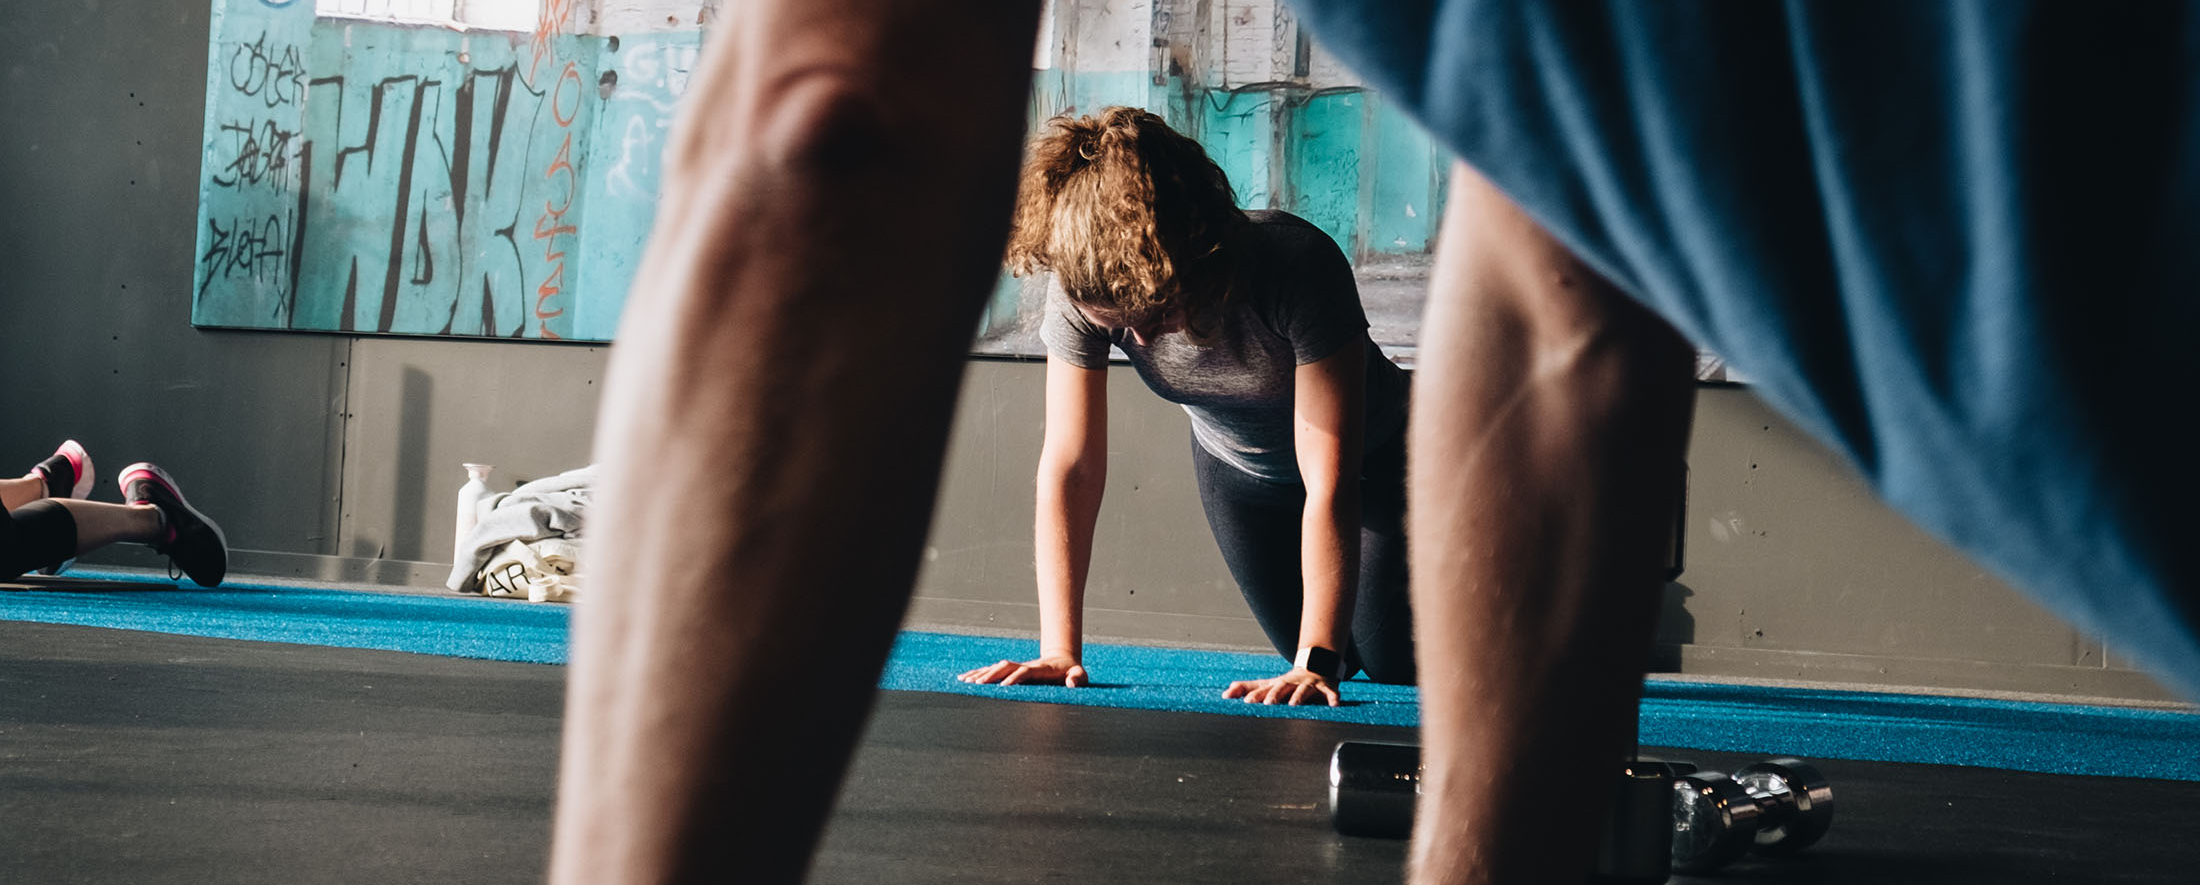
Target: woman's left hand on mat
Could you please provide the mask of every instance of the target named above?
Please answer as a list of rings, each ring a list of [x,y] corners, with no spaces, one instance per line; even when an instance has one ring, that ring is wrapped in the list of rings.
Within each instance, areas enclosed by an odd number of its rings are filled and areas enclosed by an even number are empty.
[[[958,680],[966,683],[1011,685],[1024,684],[1051,684],[1082,688],[1088,681],[1087,670],[1076,660],[1066,656],[1046,656],[1023,662],[1003,660],[989,666],[972,669],[959,675]]]
[[[1323,702],[1330,706],[1339,706],[1341,698],[1337,689],[1329,680],[1303,668],[1295,668],[1285,674],[1267,679],[1233,682],[1224,692],[1224,698],[1242,698],[1248,703],[1299,705]]]

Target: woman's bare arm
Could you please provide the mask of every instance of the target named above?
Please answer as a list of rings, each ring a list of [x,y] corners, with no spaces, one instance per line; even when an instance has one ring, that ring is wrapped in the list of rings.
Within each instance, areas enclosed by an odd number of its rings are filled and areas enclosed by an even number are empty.
[[[1092,554],[1097,518],[1105,490],[1107,421],[1106,368],[1086,369],[1051,356],[1047,360],[1045,436],[1035,480],[1034,539],[1040,630],[1039,657],[1028,661],[1001,661],[960,674],[962,682],[1011,684],[1046,682],[1078,687],[1088,683],[1082,660],[1083,601]]]

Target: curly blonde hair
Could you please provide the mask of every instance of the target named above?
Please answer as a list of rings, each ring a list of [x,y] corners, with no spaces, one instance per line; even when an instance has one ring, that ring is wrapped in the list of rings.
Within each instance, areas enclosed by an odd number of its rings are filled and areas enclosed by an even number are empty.
[[[1006,260],[1011,271],[1020,276],[1043,270],[1054,273],[1074,302],[1101,308],[1134,324],[1179,307],[1192,317],[1203,314],[1223,297],[1227,268],[1222,246],[1231,229],[1246,220],[1224,173],[1195,141],[1171,129],[1159,116],[1140,109],[1116,106],[1091,116],[1053,118],[1035,140],[1023,173]]]

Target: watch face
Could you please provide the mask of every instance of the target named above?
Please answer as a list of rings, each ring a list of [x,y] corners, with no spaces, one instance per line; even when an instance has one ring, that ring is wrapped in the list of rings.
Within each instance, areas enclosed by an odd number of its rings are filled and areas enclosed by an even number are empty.
[[[1320,646],[1309,646],[1300,649],[1295,665],[1308,671],[1336,681],[1342,681],[1342,660],[1338,653]]]

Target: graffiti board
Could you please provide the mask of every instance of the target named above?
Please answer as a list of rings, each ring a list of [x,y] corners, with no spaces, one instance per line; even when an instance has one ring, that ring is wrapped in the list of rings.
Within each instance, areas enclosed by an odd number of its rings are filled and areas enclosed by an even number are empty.
[[[568,33],[576,0],[548,0],[535,32],[470,30],[318,16],[309,2],[230,1],[215,5],[191,318],[200,326],[361,333],[609,341],[655,205],[657,160],[673,106],[697,54],[700,32],[676,32],[626,40]]]

